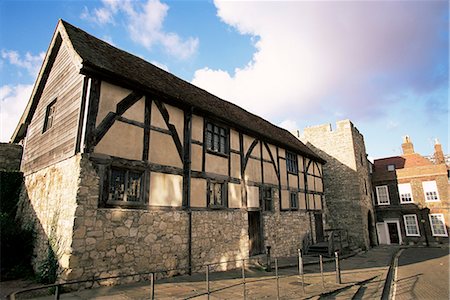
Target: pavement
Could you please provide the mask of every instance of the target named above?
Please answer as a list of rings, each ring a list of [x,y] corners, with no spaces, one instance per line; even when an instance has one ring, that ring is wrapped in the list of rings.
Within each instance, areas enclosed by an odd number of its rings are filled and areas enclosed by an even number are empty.
[[[395,300],[426,299],[449,299],[449,247],[443,248],[407,248],[403,250],[398,259],[398,265],[394,281],[393,297]]]
[[[304,277],[298,276],[298,268],[296,264],[296,259],[284,258],[278,261],[279,268],[277,278],[275,271],[267,272],[257,267],[250,267],[245,270],[245,286],[243,282],[241,270],[209,273],[210,282],[209,287],[210,292],[209,299],[244,299],[244,292],[246,299],[362,299],[380,299],[391,263],[393,255],[398,251],[398,247],[380,246],[340,260],[341,278],[341,283],[337,283],[334,259],[325,259],[323,266],[324,271],[322,277],[317,257],[305,257]],[[180,276],[155,281],[155,288],[154,293],[155,299],[208,299],[206,282],[204,273]],[[95,299],[99,300],[110,299],[150,299],[151,289],[149,281],[116,286],[91,288],[62,294],[60,299],[78,300],[83,299]],[[33,299],[54,299],[54,296],[38,296],[33,293]]]

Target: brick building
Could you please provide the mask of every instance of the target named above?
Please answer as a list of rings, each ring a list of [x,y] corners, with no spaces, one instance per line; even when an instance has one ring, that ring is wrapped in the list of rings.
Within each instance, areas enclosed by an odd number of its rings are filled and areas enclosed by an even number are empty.
[[[414,152],[413,143],[407,135],[402,143],[403,155],[375,160],[372,181],[376,197],[377,233],[380,244],[431,244],[448,243],[449,209],[449,188],[448,165],[446,164],[441,144],[436,142],[432,161]]]
[[[336,129],[333,130],[331,124],[326,124],[305,128],[301,136],[297,135],[305,144],[327,161],[323,168],[323,178],[325,187],[324,194],[324,206],[326,222],[328,229],[343,229],[348,231],[350,243],[353,247],[359,247],[366,249],[372,245],[376,244],[376,238],[373,207],[372,202],[370,172],[369,173],[370,163],[367,158],[363,136],[349,119],[336,122]]]

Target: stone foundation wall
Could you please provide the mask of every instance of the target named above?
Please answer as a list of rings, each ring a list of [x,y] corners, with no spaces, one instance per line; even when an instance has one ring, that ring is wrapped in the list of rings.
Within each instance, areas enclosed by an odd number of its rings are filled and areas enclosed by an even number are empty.
[[[275,190],[274,195],[274,212],[270,213],[263,213],[263,222],[265,246],[271,246],[271,257],[277,257],[296,256],[299,249],[303,249],[303,240],[308,232],[314,236],[314,232],[311,232],[311,228],[314,228],[314,218],[311,219],[311,226],[310,223],[309,213],[305,211],[280,211],[278,198],[279,200],[278,190]]]
[[[211,266],[211,270],[224,270],[234,268],[240,265],[239,263],[226,263],[224,262],[247,258],[249,254],[248,223],[248,218],[247,211],[243,210],[224,211],[218,210],[216,211],[196,211],[192,212],[192,262],[193,266],[202,265],[206,263],[213,263],[222,262],[222,264]]]
[[[69,259],[72,253],[72,235],[75,211],[77,207],[76,199],[77,189],[77,184],[80,170],[79,166],[80,156],[76,156],[60,162],[50,167],[44,168],[37,172],[29,174],[24,177],[24,184],[21,191],[19,205],[18,216],[23,226],[33,226],[36,233],[36,239],[34,251],[35,257],[33,261],[33,265],[36,271],[48,258],[48,254],[50,250],[54,252],[59,262],[59,275],[69,266]]]
[[[0,143],[0,170],[3,171],[19,171],[21,162],[23,148],[21,145],[8,143]]]

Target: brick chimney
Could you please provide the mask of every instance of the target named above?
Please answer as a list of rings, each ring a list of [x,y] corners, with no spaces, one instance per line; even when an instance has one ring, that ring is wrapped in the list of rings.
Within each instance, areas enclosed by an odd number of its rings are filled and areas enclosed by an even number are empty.
[[[434,152],[435,164],[441,164],[445,163],[445,160],[442,148],[442,146],[437,138],[435,139]]]
[[[403,154],[413,154],[414,152],[414,148],[410,138],[408,135],[407,135],[403,137],[403,141],[402,146]]]

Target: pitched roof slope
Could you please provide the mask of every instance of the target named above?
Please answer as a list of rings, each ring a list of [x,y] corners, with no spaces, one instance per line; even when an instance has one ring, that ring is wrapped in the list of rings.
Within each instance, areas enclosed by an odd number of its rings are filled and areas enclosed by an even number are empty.
[[[289,149],[299,152],[310,158],[323,162],[326,162],[289,132],[227,101],[221,99],[163,70],[140,58],[117,48],[105,42],[66,22],[61,20],[65,28],[74,49],[83,60],[83,66],[113,75],[154,93],[161,94],[172,100],[181,104],[192,106],[203,112],[225,120],[239,127],[260,135],[277,144],[285,146]]]

